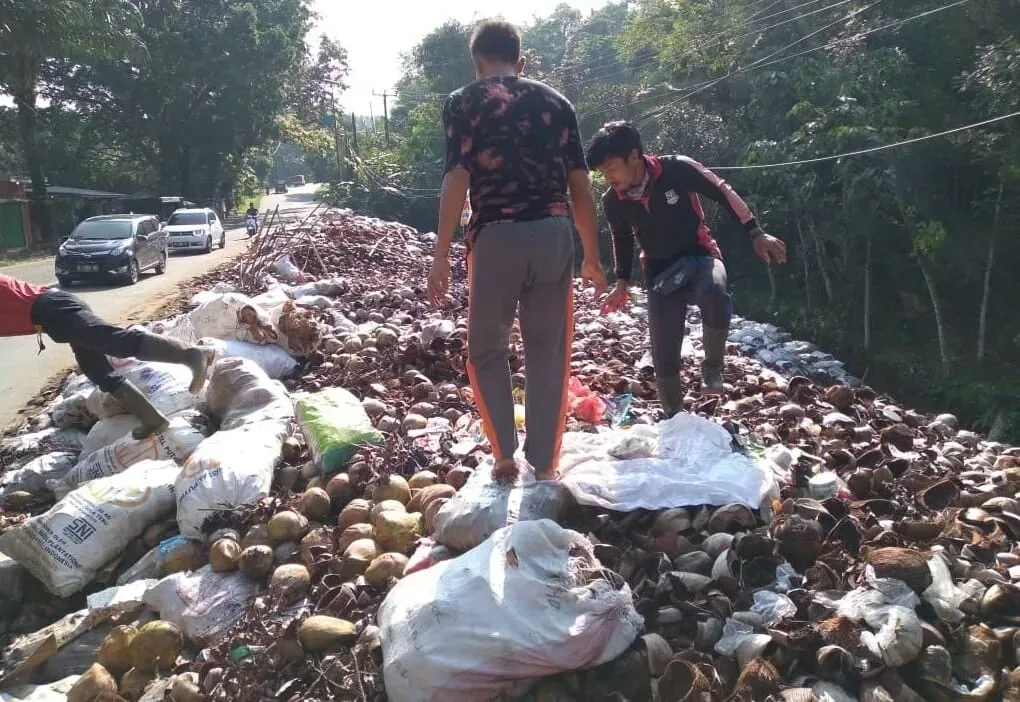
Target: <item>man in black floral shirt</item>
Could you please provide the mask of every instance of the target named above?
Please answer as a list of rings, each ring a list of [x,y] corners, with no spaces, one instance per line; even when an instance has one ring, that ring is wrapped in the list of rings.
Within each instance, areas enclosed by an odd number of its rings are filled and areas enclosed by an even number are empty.
[[[437,307],[445,302],[450,276],[449,249],[469,189],[472,215],[468,226],[469,314],[469,376],[495,460],[496,478],[511,479],[518,471],[514,459],[517,443],[509,363],[509,334],[518,309],[527,370],[525,457],[540,479],[554,479],[566,414],[573,326],[573,236],[568,218],[571,207],[583,247],[582,276],[601,294],[607,282],[599,261],[595,204],[574,108],[562,95],[542,83],[522,78],[521,35],[515,26],[504,22],[486,21],[475,32],[470,43],[478,80],[451,94],[444,105],[443,120],[447,143],[437,247],[428,286],[430,301]]]

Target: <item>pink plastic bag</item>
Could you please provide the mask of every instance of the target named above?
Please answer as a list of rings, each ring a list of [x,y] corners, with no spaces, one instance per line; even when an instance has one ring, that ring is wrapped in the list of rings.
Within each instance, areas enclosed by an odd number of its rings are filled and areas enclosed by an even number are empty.
[[[576,377],[572,376],[569,381],[568,392],[569,411],[576,418],[590,424],[598,424],[605,419],[606,408],[605,404],[597,394],[593,392]]]
[[[432,538],[420,539],[418,547],[415,552],[410,558],[403,574],[404,577],[412,573],[427,569],[438,563],[448,560],[456,556],[455,552],[445,546],[437,544]]]

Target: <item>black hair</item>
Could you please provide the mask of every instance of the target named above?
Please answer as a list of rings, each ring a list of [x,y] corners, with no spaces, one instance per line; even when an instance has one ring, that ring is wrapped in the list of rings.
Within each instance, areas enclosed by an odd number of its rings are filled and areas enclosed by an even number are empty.
[[[478,24],[472,35],[470,42],[470,48],[472,55],[493,61],[507,63],[515,63],[520,60],[521,54],[522,35],[520,31],[514,24],[500,20],[485,20]]]
[[[592,169],[597,169],[609,158],[616,158],[627,159],[635,148],[639,157],[644,155],[640,132],[631,123],[624,121],[617,121],[606,124],[596,132],[589,145],[586,156],[588,166]]]

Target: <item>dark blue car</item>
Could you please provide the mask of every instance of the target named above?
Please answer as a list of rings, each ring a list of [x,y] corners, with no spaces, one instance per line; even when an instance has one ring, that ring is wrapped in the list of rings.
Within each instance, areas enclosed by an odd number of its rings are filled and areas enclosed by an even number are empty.
[[[157,274],[165,273],[168,259],[168,235],[161,229],[159,219],[152,215],[99,215],[80,222],[71,234],[60,246],[55,261],[55,273],[60,287],[67,287],[76,282],[89,281],[102,282],[117,281],[132,285],[137,283],[142,272],[153,269]]]

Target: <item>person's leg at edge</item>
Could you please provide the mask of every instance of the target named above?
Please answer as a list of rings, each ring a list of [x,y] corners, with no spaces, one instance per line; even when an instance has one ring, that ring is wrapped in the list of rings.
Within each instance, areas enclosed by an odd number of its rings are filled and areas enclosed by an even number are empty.
[[[97,316],[83,300],[63,291],[50,291],[37,301],[34,311],[47,334],[56,341],[67,343],[118,358],[136,358],[143,361],[161,362],[179,364],[188,367],[192,373],[191,392],[197,394],[205,383],[209,368],[215,356],[215,350],[197,346],[192,346],[172,338],[135,329],[127,329],[109,323]]]
[[[117,399],[124,408],[141,422],[141,426],[135,429],[132,434],[135,439],[141,440],[157,432],[165,431],[169,425],[168,419],[145,396],[137,387],[116,372],[104,353],[71,343],[71,349],[83,374],[95,383],[99,389],[110,394]]]
[[[494,477],[498,480],[511,480],[517,476],[514,454],[518,446],[509,363],[509,340],[523,279],[520,254],[515,254],[514,242],[506,240],[513,234],[506,230],[512,225],[494,225],[485,228],[477,235],[469,260],[468,362],[467,369],[475,400],[495,460]]]
[[[686,328],[687,296],[684,292],[678,292],[671,295],[663,295],[647,290],[649,330],[651,351],[658,392],[664,415],[669,418],[683,410],[684,384],[680,375],[682,344]]]
[[[705,357],[702,366],[702,392],[706,394],[721,394],[724,390],[724,381],[723,377],[725,346],[728,336],[732,305],[731,298],[727,289],[727,273],[724,263],[717,259],[712,259],[711,264],[703,267],[694,283],[694,301],[701,310],[703,326],[703,344]]]
[[[526,242],[530,257],[530,273],[520,300],[520,320],[526,367],[526,439],[524,447],[526,458],[535,469],[537,480],[557,479],[557,464],[566,420],[573,333],[573,243],[571,230],[566,219],[554,218],[531,223]]]

